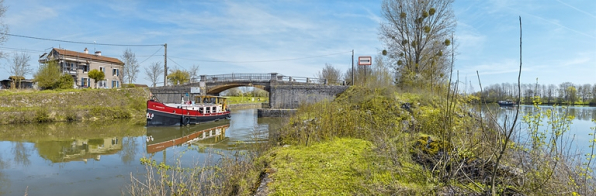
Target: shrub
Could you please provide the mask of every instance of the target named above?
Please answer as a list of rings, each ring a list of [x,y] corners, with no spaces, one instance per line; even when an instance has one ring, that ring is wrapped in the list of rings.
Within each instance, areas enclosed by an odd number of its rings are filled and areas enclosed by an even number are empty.
[[[48,112],[46,108],[42,108],[38,110],[37,109],[34,119],[37,122],[43,123],[44,122],[50,122],[51,120],[49,116]]]
[[[37,73],[34,76],[34,81],[38,83],[39,88],[44,89],[54,89],[56,86],[56,81],[57,83],[59,76],[60,78],[60,72],[59,67],[56,61],[50,61],[50,62],[42,64],[39,69]]]
[[[73,77],[67,74],[63,74],[59,79],[56,84],[56,89],[73,89],[74,84],[74,80]]]

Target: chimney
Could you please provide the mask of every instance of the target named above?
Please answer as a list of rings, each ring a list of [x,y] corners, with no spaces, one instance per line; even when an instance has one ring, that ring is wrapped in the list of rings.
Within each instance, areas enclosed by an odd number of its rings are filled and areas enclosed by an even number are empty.
[[[88,54],[88,49],[86,47],[84,50],[85,54]]]
[[[96,50],[95,55],[100,56],[101,56],[101,51],[97,51]]]

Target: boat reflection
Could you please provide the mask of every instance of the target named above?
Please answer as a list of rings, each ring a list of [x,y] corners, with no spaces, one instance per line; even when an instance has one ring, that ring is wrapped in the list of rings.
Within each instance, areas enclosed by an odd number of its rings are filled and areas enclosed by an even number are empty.
[[[161,151],[169,147],[176,146],[180,146],[184,144],[199,143],[214,144],[226,140],[225,131],[230,127],[230,120],[220,120],[218,121],[195,125],[179,127],[147,127],[146,146],[147,153],[153,153]]]

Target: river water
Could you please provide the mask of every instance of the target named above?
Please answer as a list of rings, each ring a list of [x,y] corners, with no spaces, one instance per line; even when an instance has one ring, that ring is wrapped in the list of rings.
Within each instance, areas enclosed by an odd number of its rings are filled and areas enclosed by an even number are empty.
[[[571,106],[567,107],[555,106],[557,107],[549,106],[538,106],[543,111],[554,108],[557,113],[562,114],[566,113],[575,117],[571,122],[569,129],[565,134],[567,140],[566,141],[570,143],[569,148],[579,154],[583,155],[591,150],[589,141],[594,138],[588,134],[595,132],[590,128],[596,127],[596,123],[592,122],[592,119],[596,119],[596,107],[580,106]],[[489,110],[498,115],[498,121],[502,124],[506,114],[508,119],[512,119],[515,115],[515,107],[501,107],[492,105],[494,106],[485,107],[483,112],[485,113]],[[523,116],[529,114],[533,114],[535,110],[533,105],[521,105],[519,115],[518,126],[524,130],[528,125],[521,121]],[[543,119],[542,124],[539,129],[541,131],[547,130],[547,119]],[[519,135],[522,138],[527,136],[523,130]],[[510,124],[511,120],[507,120]]]
[[[220,154],[232,153],[250,149],[250,144],[268,140],[268,130],[281,124],[279,118],[257,118],[256,109],[233,111],[230,120],[221,121],[186,127],[146,127],[132,124],[126,120],[105,122],[33,124],[0,126],[0,195],[81,195],[121,195],[130,181],[130,174],[138,176],[144,174],[144,167],[139,160],[143,157],[151,157],[159,162],[164,160],[169,164],[174,164],[179,161],[184,166],[216,160]]]

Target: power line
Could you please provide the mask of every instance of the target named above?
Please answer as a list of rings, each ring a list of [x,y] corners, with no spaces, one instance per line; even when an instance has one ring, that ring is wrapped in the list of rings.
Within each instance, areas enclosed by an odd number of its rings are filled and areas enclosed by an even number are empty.
[[[150,56],[146,58],[146,59],[139,63],[140,64],[141,64],[146,61],[150,58],[154,56],[155,54],[161,50],[161,46],[159,49]]]
[[[178,66],[182,67],[183,67],[183,66],[179,64],[175,61],[172,59],[168,57],[168,59],[175,63],[177,65],[179,65],[175,67],[177,68],[175,69],[180,69],[178,67]]]
[[[18,48],[4,47],[0,47],[0,49],[5,49],[15,51],[19,51],[29,53],[35,53],[33,52],[38,53],[43,52],[45,51],[37,50],[30,49]]]
[[[351,53],[351,51],[346,51],[348,52],[341,52],[328,54],[322,55],[312,56],[297,58],[285,59],[265,60],[244,61],[220,61],[210,60],[194,59],[175,57],[170,57],[179,59],[195,61],[202,62],[224,63],[253,63],[272,62],[286,61],[299,60],[304,59],[321,57],[347,53]]]
[[[163,44],[121,44],[101,43],[97,43],[85,42],[75,41],[61,40],[57,39],[43,38],[30,36],[20,35],[6,33],[3,35],[7,35],[9,36],[25,38],[41,40],[49,41],[53,41],[69,43],[82,44],[93,44],[97,45],[114,46],[120,46],[137,47],[156,46],[163,46]]]

